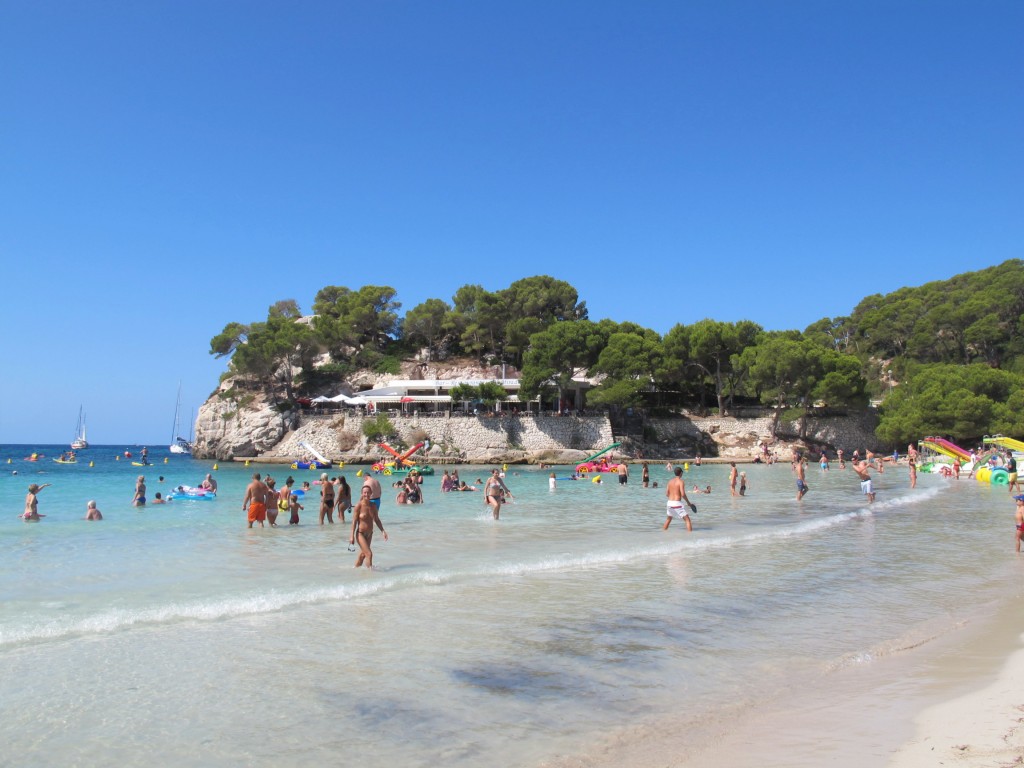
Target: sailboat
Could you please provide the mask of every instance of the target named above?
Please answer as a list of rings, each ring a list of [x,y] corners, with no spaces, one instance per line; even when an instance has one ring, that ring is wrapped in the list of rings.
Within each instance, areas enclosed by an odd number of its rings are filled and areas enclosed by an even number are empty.
[[[172,454],[179,454],[190,455],[192,451],[192,443],[179,435],[180,427],[179,428],[181,384],[179,383],[173,429],[169,449]]]
[[[70,445],[72,450],[80,450],[88,448],[89,444],[86,438],[86,425],[84,412],[81,405],[76,430],[75,437]]]

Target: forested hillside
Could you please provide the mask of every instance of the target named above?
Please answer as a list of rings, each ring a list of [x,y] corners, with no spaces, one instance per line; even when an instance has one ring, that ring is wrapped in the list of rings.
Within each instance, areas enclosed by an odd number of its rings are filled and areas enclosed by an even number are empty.
[[[804,330],[765,330],[753,320],[724,322],[708,319],[673,326],[664,336],[629,321],[591,320],[574,286],[548,276],[527,277],[493,293],[473,284],[456,289],[451,302],[432,297],[402,314],[396,291],[388,286],[326,286],[316,294],[311,317],[304,317],[294,300],[285,299],[270,307],[266,321],[228,324],[211,342],[211,354],[230,357],[228,374],[268,390],[285,410],[300,396],[335,386],[360,369],[397,373],[400,360],[417,356],[426,361],[469,355],[487,365],[505,364],[521,370],[522,397],[553,394],[582,372],[600,381],[588,394],[588,406],[641,406],[661,410],[714,407],[726,414],[740,402],[758,402],[774,406],[778,417],[800,418],[815,406],[862,407],[872,398],[882,400],[879,438],[893,446],[935,433],[966,441],[988,433],[1023,434],[1024,344],[1021,339],[1024,310],[1024,261],[1012,260],[991,268],[863,299],[849,316],[821,319]]]

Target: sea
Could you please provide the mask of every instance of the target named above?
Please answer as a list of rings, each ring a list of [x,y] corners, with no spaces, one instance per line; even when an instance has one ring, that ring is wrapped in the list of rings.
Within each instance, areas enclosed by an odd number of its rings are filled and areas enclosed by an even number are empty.
[[[374,537],[375,569],[355,569],[346,525],[317,525],[317,498],[307,499],[299,525],[248,529],[241,499],[252,472],[312,481],[319,473],[279,466],[199,460],[150,446],[150,466],[136,467],[140,446],[90,446],[73,465],[53,462],[66,446],[7,445],[0,449],[0,764],[44,766],[157,765],[178,766],[594,766],[738,764],[765,765],[882,765],[912,727],[906,703],[922,699],[936,682],[926,654],[953,654],[994,617],[1019,614],[1024,562],[1013,550],[1013,504],[1005,487],[923,473],[912,489],[905,464],[875,474],[876,501],[869,505],[852,470],[808,468],[809,493],[798,502],[791,465],[745,465],[747,494],[730,496],[727,464],[684,465],[687,487],[713,488],[690,496],[697,506],[692,534],[677,520],[663,531],[668,466],[650,463],[651,487],[643,488],[636,464],[627,483],[569,479],[573,468],[504,467],[512,498],[495,521],[479,492],[442,493],[440,472],[424,481],[425,504],[399,506],[386,476],[381,516],[391,540]],[[781,711],[802,712],[772,737],[792,740],[777,758],[752,746],[722,759],[720,749],[742,726]],[[149,495],[199,483],[209,472],[219,481],[218,498],[131,507],[136,476],[145,475]],[[39,493],[40,522],[20,519],[29,483],[51,483]],[[369,466],[332,468],[357,488]],[[488,466],[453,467],[469,483],[485,478]],[[87,501],[95,500],[105,519],[85,521]]]

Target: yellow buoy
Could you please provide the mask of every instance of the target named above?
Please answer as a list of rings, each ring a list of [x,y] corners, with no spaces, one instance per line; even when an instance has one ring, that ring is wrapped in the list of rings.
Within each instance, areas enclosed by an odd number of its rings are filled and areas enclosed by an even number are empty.
[[[340,469],[344,468],[345,464],[344,460],[343,462],[339,462],[338,467]]]
[[[163,461],[166,465],[168,462],[168,457],[165,457]]]
[[[247,467],[250,465],[250,462],[251,461],[247,460],[244,462],[244,466]]]
[[[120,460],[120,456],[115,456],[115,460],[118,461]]]
[[[8,457],[7,463],[10,464],[12,463],[12,460],[9,458]]]
[[[89,462],[89,467],[94,467],[94,462],[92,461]]]
[[[214,464],[212,468],[215,471],[219,469],[218,464]]]
[[[684,462],[684,466],[683,467],[684,471],[688,471],[689,470],[689,466],[688,462]]]
[[[601,483],[602,481],[601,476],[602,475],[598,474],[592,478],[591,482],[594,483]]]
[[[356,477],[361,477],[363,474],[363,469],[362,471],[361,469],[356,472]]]

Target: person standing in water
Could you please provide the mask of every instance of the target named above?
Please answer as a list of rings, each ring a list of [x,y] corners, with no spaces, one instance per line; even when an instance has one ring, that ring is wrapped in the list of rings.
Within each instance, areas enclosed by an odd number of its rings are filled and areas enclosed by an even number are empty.
[[[377,509],[370,496],[372,490],[370,486],[364,485],[361,489],[361,496],[359,501],[352,509],[352,528],[349,544],[358,544],[360,551],[354,567],[358,568],[365,564],[369,568],[373,568],[373,553],[371,548],[374,526],[378,527],[383,535],[385,541],[388,541],[388,535],[379,517]]]
[[[911,457],[908,457],[908,462],[910,477],[910,487],[915,489],[917,481],[917,469],[915,460]]]
[[[649,469],[649,465],[647,461],[644,461],[642,465],[642,486],[645,488],[649,487],[650,479]]]
[[[738,495],[737,488],[737,482],[738,476],[735,462],[730,462],[730,468],[731,466],[729,477],[730,492],[732,496]]]
[[[352,491],[344,476],[339,476],[337,485],[335,489],[336,503],[336,509],[339,523],[346,523],[345,513],[352,508]]]
[[[145,479],[143,475],[139,475],[137,479],[134,495],[132,501],[132,506],[144,506],[146,503],[146,490]]]
[[[862,492],[867,496],[869,503],[873,502],[875,498],[875,493],[873,490],[872,479],[869,472],[870,466],[867,460],[860,460],[852,464],[852,468],[860,479]]]
[[[28,488],[28,492],[25,499],[24,511],[22,516],[26,520],[38,520],[45,515],[38,514],[38,503],[37,496],[40,491],[52,484],[48,483],[40,485],[33,483]]]
[[[795,500],[800,501],[809,489],[805,481],[806,469],[806,459],[802,456],[798,455],[794,463],[794,470],[797,476],[796,485],[798,492]]]
[[[320,481],[320,493],[321,499],[319,513],[319,524],[323,526],[325,514],[329,523],[333,525],[333,513],[335,501],[334,486],[332,482],[328,479],[328,473],[322,473]]]
[[[667,530],[673,518],[684,520],[688,531],[692,532],[692,523],[689,516],[690,511],[696,513],[696,506],[690,502],[686,494],[685,485],[682,480],[683,469],[678,467],[674,471],[674,477],[670,479],[666,487],[667,507],[667,516],[662,530]]]
[[[1021,543],[1024,538],[1024,495],[1018,495],[1014,497],[1016,502],[1015,519],[1015,526],[1016,552],[1020,554],[1021,548]]]
[[[261,473],[253,473],[251,483],[247,486],[242,508],[247,513],[248,527],[252,528],[254,522],[259,522],[260,527],[264,527],[264,522],[266,518],[266,510],[267,488],[261,480]]]
[[[87,513],[84,519],[90,521],[96,521],[104,519],[101,512],[97,507],[97,502],[91,499],[87,504]]]
[[[485,485],[485,503],[493,508],[493,519],[499,520],[500,509],[505,500],[505,495],[511,497],[513,495],[499,475],[499,469],[494,469],[491,476],[487,481]]]

